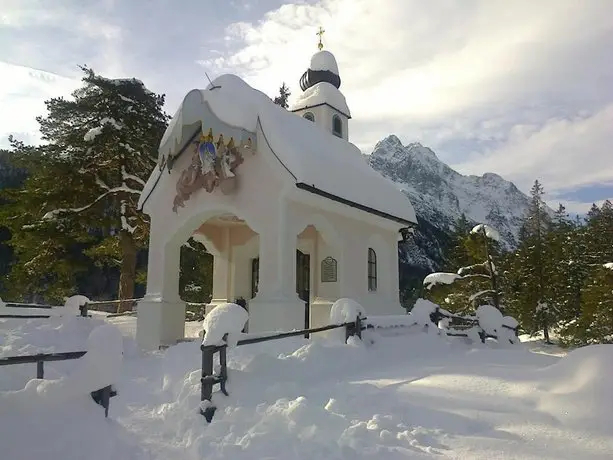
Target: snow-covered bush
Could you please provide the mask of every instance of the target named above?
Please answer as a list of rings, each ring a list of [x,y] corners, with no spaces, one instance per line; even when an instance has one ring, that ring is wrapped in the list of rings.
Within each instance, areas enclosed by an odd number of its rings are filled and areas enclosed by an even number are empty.
[[[248,314],[246,310],[238,304],[232,303],[226,303],[217,306],[205,316],[203,323],[204,336],[202,345],[221,345],[226,344],[230,347],[234,347],[237,343],[248,319]],[[226,338],[224,343],[224,335]]]

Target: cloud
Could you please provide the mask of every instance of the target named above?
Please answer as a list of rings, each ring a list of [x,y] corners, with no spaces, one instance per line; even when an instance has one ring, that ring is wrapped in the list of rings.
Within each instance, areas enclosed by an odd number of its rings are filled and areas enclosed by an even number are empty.
[[[0,94],[0,148],[8,148],[8,138],[11,134],[27,143],[37,142],[41,139],[38,133],[38,124],[35,120],[36,116],[44,114],[46,109],[44,101],[52,97],[67,96],[81,84],[79,80],[29,68],[0,62],[0,73],[4,87]]]
[[[395,132],[403,142],[418,141],[435,149],[441,159],[477,174],[491,170],[516,181],[525,192],[534,177],[542,177],[546,187],[557,194],[569,191],[565,188],[610,180],[605,157],[611,139],[603,131],[613,99],[613,61],[609,56],[613,41],[613,4],[608,0],[581,2],[574,0],[440,0],[432,3],[419,0],[302,0],[292,3],[281,0],[221,1],[185,0],[179,10],[172,2],[59,0],[51,7],[41,0],[1,0],[0,42],[10,44],[0,48],[0,61],[75,78],[81,77],[76,64],[87,64],[107,77],[138,76],[154,91],[167,93],[167,109],[172,113],[188,89],[208,84],[204,72],[212,77],[227,72],[239,74],[255,87],[273,96],[284,80],[295,95],[299,92],[298,81],[316,48],[318,26],[325,27],[324,44],[338,59],[344,92],[352,112],[350,140],[367,153],[381,137]],[[6,85],[0,89],[0,101],[23,113],[26,125],[14,122],[5,115],[4,132],[29,132],[34,116],[41,114],[42,98],[57,91],[51,82],[43,95],[35,91],[8,102]],[[30,92],[31,79],[14,80],[13,93]],[[584,161],[584,151],[590,151],[590,161]]]
[[[567,212],[571,215],[583,215],[587,213],[593,204],[601,208],[606,200],[613,202],[613,196],[608,198],[591,202],[585,202],[573,200],[547,200],[546,203],[554,210],[558,209],[558,205],[561,204],[565,207]]]
[[[454,165],[455,168],[464,173],[477,173],[484,170],[491,170],[515,181],[522,189],[528,189],[535,179],[539,179],[551,193],[558,194],[591,184],[613,184],[613,103],[590,115],[578,115],[572,118],[552,118],[540,126],[530,125],[516,125],[510,131],[506,143],[497,149],[476,153],[466,162]]]
[[[460,166],[463,171],[479,174],[492,170],[517,181],[526,192],[535,177],[541,177],[551,191],[613,179],[609,158],[613,141],[605,126],[611,126],[613,63],[609,56],[613,40],[613,5],[608,1],[575,2],[571,0],[513,1],[478,0],[430,2],[403,0],[325,0],[312,4],[289,4],[270,12],[259,21],[234,23],[226,28],[227,46],[220,56],[200,61],[208,68],[243,75],[250,84],[273,95],[283,79],[296,94],[298,78],[307,67],[309,57],[316,49],[315,29],[321,24],[326,30],[323,43],[338,59],[343,89],[352,111],[351,141],[367,152],[380,138],[394,131],[405,142],[418,140],[435,148],[443,160]]]

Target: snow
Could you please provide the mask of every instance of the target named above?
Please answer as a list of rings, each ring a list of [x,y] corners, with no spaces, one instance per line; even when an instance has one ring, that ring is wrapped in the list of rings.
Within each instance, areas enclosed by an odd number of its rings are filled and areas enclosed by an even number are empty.
[[[493,292],[491,289],[487,289],[489,290],[483,290],[475,293],[470,296],[468,300],[470,301],[468,302],[472,302],[477,299],[485,295],[487,295]]]
[[[422,326],[429,326],[432,322],[430,316],[433,313],[437,310],[438,306],[432,302],[424,299],[417,299],[417,300],[411,311],[409,316],[410,316],[415,324]]]
[[[112,125],[114,128],[119,130],[122,129],[122,125],[112,118],[105,117],[100,121],[100,125],[89,130],[87,132],[84,136],[84,141],[89,142],[94,140],[97,136],[101,134],[103,130],[105,125],[108,124]]]
[[[426,276],[423,281],[423,285],[426,289],[430,290],[434,286],[441,284],[451,284],[458,279],[462,279],[462,276],[455,273],[448,273],[438,272],[436,273],[432,273]]]
[[[90,299],[85,296],[81,295],[75,295],[70,297],[66,298],[64,306],[64,311],[66,314],[79,315],[81,314],[80,306],[81,307],[90,302]]]
[[[498,231],[492,227],[486,224],[479,224],[474,226],[470,233],[473,234],[481,234],[485,230],[486,237],[495,241],[501,241],[500,235]]]
[[[332,53],[326,50],[322,50],[312,55],[309,68],[314,71],[330,71],[336,75],[340,75],[336,59]]]
[[[170,123],[160,143],[159,154],[160,165],[167,158],[175,155],[193,133],[188,127],[203,121],[206,128],[208,121],[202,119],[210,108],[217,118],[228,125],[242,129],[249,133],[256,133],[259,129],[265,134],[257,138],[257,152],[264,152],[263,144],[267,144],[292,174],[292,181],[310,185],[328,193],[395,216],[411,222],[416,222],[415,212],[410,202],[402,192],[362,160],[360,150],[354,145],[273,103],[268,96],[252,88],[236,75],[222,75],[213,81],[213,86],[206,90],[193,90],[188,93]],[[145,199],[162,173],[159,168],[155,168],[141,194],[138,206],[142,208]],[[292,192],[299,196],[307,192],[295,188]],[[224,138],[230,138],[230,133],[237,133],[235,129],[224,134]]]
[[[500,331],[501,331],[503,323],[503,315],[498,309],[490,305],[480,305],[476,311],[476,316],[479,322],[480,327],[489,335],[497,336]]]
[[[297,96],[295,101],[289,108],[290,111],[294,111],[311,107],[326,103],[330,105],[337,110],[348,117],[351,116],[345,97],[335,86],[327,82],[319,82]]]
[[[297,459],[431,459],[438,458],[550,460],[603,460],[613,457],[613,399],[610,392],[613,381],[613,345],[590,346],[566,353],[535,340],[503,349],[497,343],[469,344],[463,340],[425,334],[417,330],[392,337],[382,337],[369,346],[348,346],[322,337],[311,340],[295,338],[233,348],[228,353],[230,397],[213,394],[217,411],[210,426],[197,411],[200,404],[200,342],[184,343],[147,355],[134,349],[132,318],[112,318],[124,333],[124,363],[108,419],[89,397],[73,397],[68,405],[39,394],[24,406],[11,407],[10,416],[0,416],[0,457],[11,459],[167,460],[174,458],[232,460],[292,458]],[[60,320],[0,321],[0,356],[23,354],[39,349],[61,351],[85,349],[90,332],[102,323],[100,319],[70,318],[62,329]],[[35,374],[35,365],[0,367],[0,405],[9,390],[22,390]],[[81,360],[45,364],[49,380],[71,376]],[[7,406],[0,406],[0,414],[6,414]],[[187,325],[195,331],[198,323]]]
[[[610,263],[606,263],[602,266],[605,268],[611,270],[613,270],[613,262],[608,262]]]
[[[217,306],[208,313],[205,317],[202,325],[205,332],[204,338],[202,342],[203,345],[220,345],[227,343],[230,347],[235,346],[248,319],[248,314],[246,310],[239,305],[232,303],[225,303]],[[227,333],[227,338],[224,343],[224,337]]]
[[[330,312],[330,324],[342,324],[355,321],[357,317],[365,318],[367,315],[362,305],[352,299],[346,298],[339,298],[332,306]]]

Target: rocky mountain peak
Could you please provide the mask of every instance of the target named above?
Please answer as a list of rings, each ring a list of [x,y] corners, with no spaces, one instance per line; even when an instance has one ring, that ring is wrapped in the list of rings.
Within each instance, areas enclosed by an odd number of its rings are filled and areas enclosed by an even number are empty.
[[[529,198],[524,194],[511,182],[494,173],[486,173],[481,176],[466,176],[459,173],[440,160],[430,148],[417,142],[404,145],[396,135],[390,135],[378,142],[370,155],[364,157],[373,168],[396,183],[412,202],[417,214],[421,231],[417,251],[414,247],[407,256],[411,263],[429,269],[437,269],[439,264],[442,244],[440,240],[450,233],[455,223],[463,213],[474,222],[490,224],[499,231],[503,239],[503,244],[510,248],[516,244],[520,226],[529,206]]]

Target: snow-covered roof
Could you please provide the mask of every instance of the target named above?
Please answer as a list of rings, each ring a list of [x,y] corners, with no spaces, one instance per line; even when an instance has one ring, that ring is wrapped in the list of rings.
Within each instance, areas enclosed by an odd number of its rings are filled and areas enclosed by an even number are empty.
[[[402,192],[364,162],[360,150],[352,144],[335,136],[309,121],[273,103],[267,95],[251,87],[238,76],[226,74],[219,77],[205,90],[193,90],[188,93],[170,123],[161,141],[159,149],[160,162],[175,156],[191,137],[200,123],[207,130],[215,120],[211,120],[211,113],[228,127],[235,139],[241,139],[247,133],[255,133],[259,124],[271,149],[290,172],[297,184],[303,184],[352,203],[384,213],[398,221],[416,223],[416,217],[412,204]],[[158,179],[155,173],[149,178],[139,202],[140,208]],[[225,139],[230,137],[223,133]]]
[[[326,50],[322,50],[317,52],[312,56],[309,68],[314,71],[330,71],[336,75],[340,75],[336,59],[332,53]]]
[[[309,88],[297,97],[296,101],[289,107],[290,112],[323,104],[328,104],[348,117],[348,118],[352,118],[344,95],[334,86],[327,82],[320,82]]]

